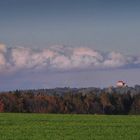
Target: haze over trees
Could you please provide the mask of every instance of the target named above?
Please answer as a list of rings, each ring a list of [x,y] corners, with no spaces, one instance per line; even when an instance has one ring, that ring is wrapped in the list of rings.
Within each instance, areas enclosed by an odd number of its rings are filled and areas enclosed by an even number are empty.
[[[49,89],[27,90],[20,90],[5,92],[1,92],[0,97],[0,112],[10,112],[43,113],[60,113],[65,114],[63,113],[70,114],[140,114],[140,86],[136,85],[135,87],[131,87],[115,88],[113,87],[101,89],[99,88],[61,88]]]

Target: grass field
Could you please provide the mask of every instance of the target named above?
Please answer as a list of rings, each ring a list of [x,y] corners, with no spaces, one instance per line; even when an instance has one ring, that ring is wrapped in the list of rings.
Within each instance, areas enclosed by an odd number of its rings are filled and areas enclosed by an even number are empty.
[[[42,114],[29,114],[1,113],[0,116],[0,140],[97,140],[95,139],[104,140],[120,140],[118,139],[127,140],[140,140],[140,116],[116,116],[94,115],[56,115],[48,114],[50,115]]]

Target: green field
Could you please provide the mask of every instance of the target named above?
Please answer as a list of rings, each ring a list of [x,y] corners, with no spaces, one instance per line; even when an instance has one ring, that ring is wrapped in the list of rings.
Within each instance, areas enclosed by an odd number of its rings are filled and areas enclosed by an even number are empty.
[[[120,140],[118,139],[127,140],[140,140],[140,116],[116,116],[94,115],[56,115],[48,114],[50,115],[42,114],[19,114],[1,113],[0,116],[0,140],[97,140],[95,139],[104,140]]]

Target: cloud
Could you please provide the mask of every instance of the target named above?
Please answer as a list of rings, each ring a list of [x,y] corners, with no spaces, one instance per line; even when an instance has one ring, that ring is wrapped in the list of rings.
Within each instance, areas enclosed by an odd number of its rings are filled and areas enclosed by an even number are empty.
[[[140,63],[140,56],[136,57],[135,58],[134,64],[139,65]]]
[[[4,44],[0,44],[0,72],[3,72],[1,73],[6,72],[7,72],[7,68],[9,65],[8,61],[6,59],[7,48],[6,47]]]
[[[2,44],[0,44],[0,52],[5,53],[7,50],[6,45]]]
[[[127,59],[128,58],[120,53],[116,52],[112,52],[110,53],[109,53],[106,60],[104,60],[103,65],[106,67],[119,67],[127,64],[128,63]]]
[[[0,44],[0,73],[9,72],[14,72],[24,70],[32,70],[34,71],[39,70],[52,71],[50,70],[57,71],[63,71],[72,70],[79,69],[77,70],[84,69],[105,69],[120,68],[124,68],[128,66],[128,65],[139,66],[140,64],[140,56],[130,56],[124,55],[118,52],[113,52],[103,53],[94,49],[86,47],[72,47],[60,45],[51,46],[46,48],[40,49],[36,49],[24,47],[15,47],[9,48],[4,45],[5,44]]]

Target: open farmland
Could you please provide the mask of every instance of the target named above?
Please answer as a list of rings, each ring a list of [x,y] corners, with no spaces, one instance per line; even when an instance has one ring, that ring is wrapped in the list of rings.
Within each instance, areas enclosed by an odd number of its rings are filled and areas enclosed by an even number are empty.
[[[1,113],[0,116],[0,140],[92,140],[96,139],[105,140],[105,139],[116,140],[120,139],[124,140],[139,140],[140,138],[140,116],[117,116],[95,115],[69,115],[37,114],[26,114],[6,113]]]

